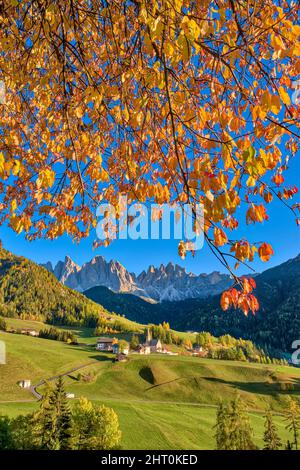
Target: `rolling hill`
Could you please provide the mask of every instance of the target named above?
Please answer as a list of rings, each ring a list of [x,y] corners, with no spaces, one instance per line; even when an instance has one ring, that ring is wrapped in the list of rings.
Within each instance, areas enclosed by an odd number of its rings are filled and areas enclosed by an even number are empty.
[[[179,356],[167,356],[156,354],[146,357],[131,355],[127,363],[114,363],[112,354],[95,352],[95,337],[91,336],[91,330],[78,329],[80,345],[76,346],[49,340],[0,332],[0,339],[5,341],[7,349],[7,365],[1,365],[0,386],[0,412],[11,416],[28,413],[38,407],[38,403],[30,391],[18,388],[17,381],[23,379],[29,379],[35,384],[54,375],[65,374],[64,378],[67,391],[76,395],[74,397],[85,396],[94,402],[103,403],[114,408],[118,414],[123,435],[122,442],[122,449],[213,449],[215,445],[213,428],[216,417],[216,407],[221,399],[225,401],[229,400],[239,393],[250,412],[250,418],[255,434],[255,443],[262,445],[264,418],[264,410],[271,405],[275,411],[275,422],[285,443],[288,437],[283,416],[285,410],[288,394],[299,398],[300,384],[300,370],[291,367],[216,360]],[[83,372],[90,372],[95,379],[88,383],[79,379],[77,372],[67,372],[77,367],[81,367]]]

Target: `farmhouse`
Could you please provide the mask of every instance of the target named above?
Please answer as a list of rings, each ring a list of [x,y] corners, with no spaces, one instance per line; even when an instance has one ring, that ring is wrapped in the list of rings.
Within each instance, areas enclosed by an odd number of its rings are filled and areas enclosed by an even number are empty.
[[[26,335],[32,336],[35,337],[39,336],[39,332],[33,329],[21,329],[20,332],[21,334]]]
[[[115,346],[115,340],[112,338],[104,337],[100,337],[102,338],[98,338],[97,342],[96,349],[102,351],[112,351],[113,353]]]
[[[151,353],[150,346],[145,344],[143,345],[140,344],[137,348],[136,351],[139,354],[143,354],[147,355]]]

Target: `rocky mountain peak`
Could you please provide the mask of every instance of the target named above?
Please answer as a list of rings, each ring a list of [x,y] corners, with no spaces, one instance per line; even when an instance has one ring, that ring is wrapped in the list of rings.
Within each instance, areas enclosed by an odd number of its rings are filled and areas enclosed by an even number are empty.
[[[160,302],[167,300],[182,300],[187,298],[206,297],[210,295],[218,294],[230,286],[231,282],[229,276],[218,272],[202,275],[196,275],[192,273],[187,273],[185,268],[177,264],[170,262],[166,265],[162,264],[158,267],[151,265],[137,276],[126,269],[119,261],[115,260],[106,261],[103,256],[97,255],[90,261],[86,263],[81,267],[76,264],[69,256],[66,256],[64,261],[58,262],[53,271],[52,263],[47,263],[43,266],[52,271],[61,282],[69,287],[82,292],[97,286],[104,286],[115,292],[119,292],[130,293],[151,300]]]

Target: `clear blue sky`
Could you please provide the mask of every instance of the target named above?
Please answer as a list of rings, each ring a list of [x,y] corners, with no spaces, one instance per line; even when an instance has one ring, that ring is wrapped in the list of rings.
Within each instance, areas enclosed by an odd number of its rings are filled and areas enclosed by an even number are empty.
[[[138,273],[152,264],[156,266],[171,261],[186,267],[188,271],[196,273],[209,272],[214,270],[225,271],[217,260],[211,253],[207,246],[197,252],[194,259],[189,253],[185,261],[181,260],[177,253],[178,240],[116,240],[107,248],[101,247],[93,251],[92,244],[96,234],[91,235],[89,239],[84,240],[78,245],[73,243],[71,239],[65,236],[54,241],[41,240],[33,242],[27,242],[23,234],[17,235],[6,227],[1,227],[0,232],[0,237],[5,248],[16,254],[25,256],[39,263],[45,262],[49,260],[54,263],[68,255],[77,263],[81,265],[97,254],[103,255],[107,260],[117,259],[130,271]],[[275,252],[269,263],[263,263],[259,259],[251,264],[257,271],[261,271],[284,261],[300,253],[300,228],[296,224],[292,212],[279,201],[275,201],[268,206],[269,221],[262,224],[248,225],[241,223],[239,228],[235,233],[235,238],[245,237],[250,241],[267,241],[271,243]],[[286,183],[299,185],[300,167],[300,161],[293,159],[290,164],[290,169],[285,173]],[[295,198],[295,202],[299,201],[300,193]],[[240,270],[240,275],[249,270]]]

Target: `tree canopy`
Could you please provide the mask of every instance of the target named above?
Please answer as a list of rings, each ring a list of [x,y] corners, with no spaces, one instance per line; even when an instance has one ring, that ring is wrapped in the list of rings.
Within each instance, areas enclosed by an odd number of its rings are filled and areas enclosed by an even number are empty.
[[[234,231],[245,216],[247,224],[258,223],[268,219],[267,205],[277,197],[297,215],[299,205],[290,201],[298,189],[285,184],[284,173],[299,147],[299,106],[291,93],[300,72],[299,5],[291,0],[220,1],[160,0],[105,1],[99,0],[32,1],[4,0],[0,9],[0,77],[6,88],[5,100],[1,106],[0,158],[1,222],[7,221],[16,232],[25,231],[30,240],[41,236],[53,239],[67,232],[76,241],[88,235],[96,224],[95,209],[102,200],[116,205],[120,194],[126,194],[129,201],[204,205],[205,240],[220,262],[230,270],[238,286],[223,294],[221,302],[224,309],[234,304],[246,312],[258,310],[258,303],[253,294],[254,281],[238,278],[235,273],[238,262],[251,262],[256,254],[264,261],[268,261],[274,250],[267,242],[252,243],[234,238]],[[185,256],[186,242],[179,243],[180,256]]]

